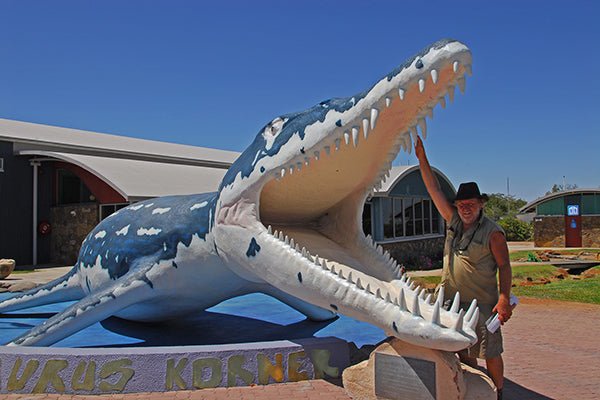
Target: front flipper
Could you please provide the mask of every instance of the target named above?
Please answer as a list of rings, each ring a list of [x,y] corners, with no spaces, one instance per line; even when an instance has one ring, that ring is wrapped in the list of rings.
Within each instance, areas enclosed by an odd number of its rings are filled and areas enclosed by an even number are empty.
[[[0,313],[18,310],[42,305],[68,301],[78,300],[84,297],[84,293],[79,284],[79,278],[77,274],[77,268],[75,267],[66,274],[44,285],[36,287],[23,293],[18,294],[5,300],[0,303]]]
[[[49,346],[72,334],[108,317],[133,304],[151,298],[155,293],[146,275],[147,269],[138,269],[118,279],[112,284],[99,291],[90,294],[84,298],[48,320],[7,344],[8,345],[37,346]]]

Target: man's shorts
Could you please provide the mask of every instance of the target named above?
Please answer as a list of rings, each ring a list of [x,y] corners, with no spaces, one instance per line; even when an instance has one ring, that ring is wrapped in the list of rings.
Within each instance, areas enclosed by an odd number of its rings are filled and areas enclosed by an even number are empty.
[[[498,357],[503,353],[503,341],[500,327],[495,333],[490,333],[485,325],[485,321],[492,315],[492,310],[495,305],[479,304],[479,318],[476,330],[478,341],[476,344],[469,348],[460,352],[458,354],[474,358],[486,359]],[[461,303],[461,307],[467,310],[470,304],[468,303]]]

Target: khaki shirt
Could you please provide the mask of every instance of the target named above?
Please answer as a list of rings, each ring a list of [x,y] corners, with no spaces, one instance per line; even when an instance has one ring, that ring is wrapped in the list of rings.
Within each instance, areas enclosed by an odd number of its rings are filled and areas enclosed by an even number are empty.
[[[464,232],[462,221],[455,209],[451,222],[447,228],[445,241],[443,270],[441,283],[444,287],[446,299],[452,299],[457,291],[460,292],[461,302],[470,302],[476,298],[479,304],[495,305],[498,301],[497,264],[490,249],[490,238],[492,233],[496,231],[504,232],[500,226],[481,213],[477,223]]]

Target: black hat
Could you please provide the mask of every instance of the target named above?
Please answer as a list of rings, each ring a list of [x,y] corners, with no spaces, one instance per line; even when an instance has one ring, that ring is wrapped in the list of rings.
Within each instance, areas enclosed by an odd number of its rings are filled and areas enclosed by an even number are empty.
[[[458,190],[456,195],[454,201],[461,200],[471,199],[475,198],[484,200],[485,202],[489,199],[488,195],[484,193],[480,193],[477,183],[473,182],[467,182],[465,183],[461,183]]]

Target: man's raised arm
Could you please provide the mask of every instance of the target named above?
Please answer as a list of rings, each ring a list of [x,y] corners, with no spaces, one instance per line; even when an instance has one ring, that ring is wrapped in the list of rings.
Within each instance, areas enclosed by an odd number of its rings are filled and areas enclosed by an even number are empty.
[[[436,207],[446,222],[450,223],[454,212],[454,208],[447,198],[445,196],[441,189],[437,178],[433,172],[427,158],[421,138],[417,135],[417,140],[415,144],[415,153],[419,161],[421,175],[428,192],[432,199]]]

